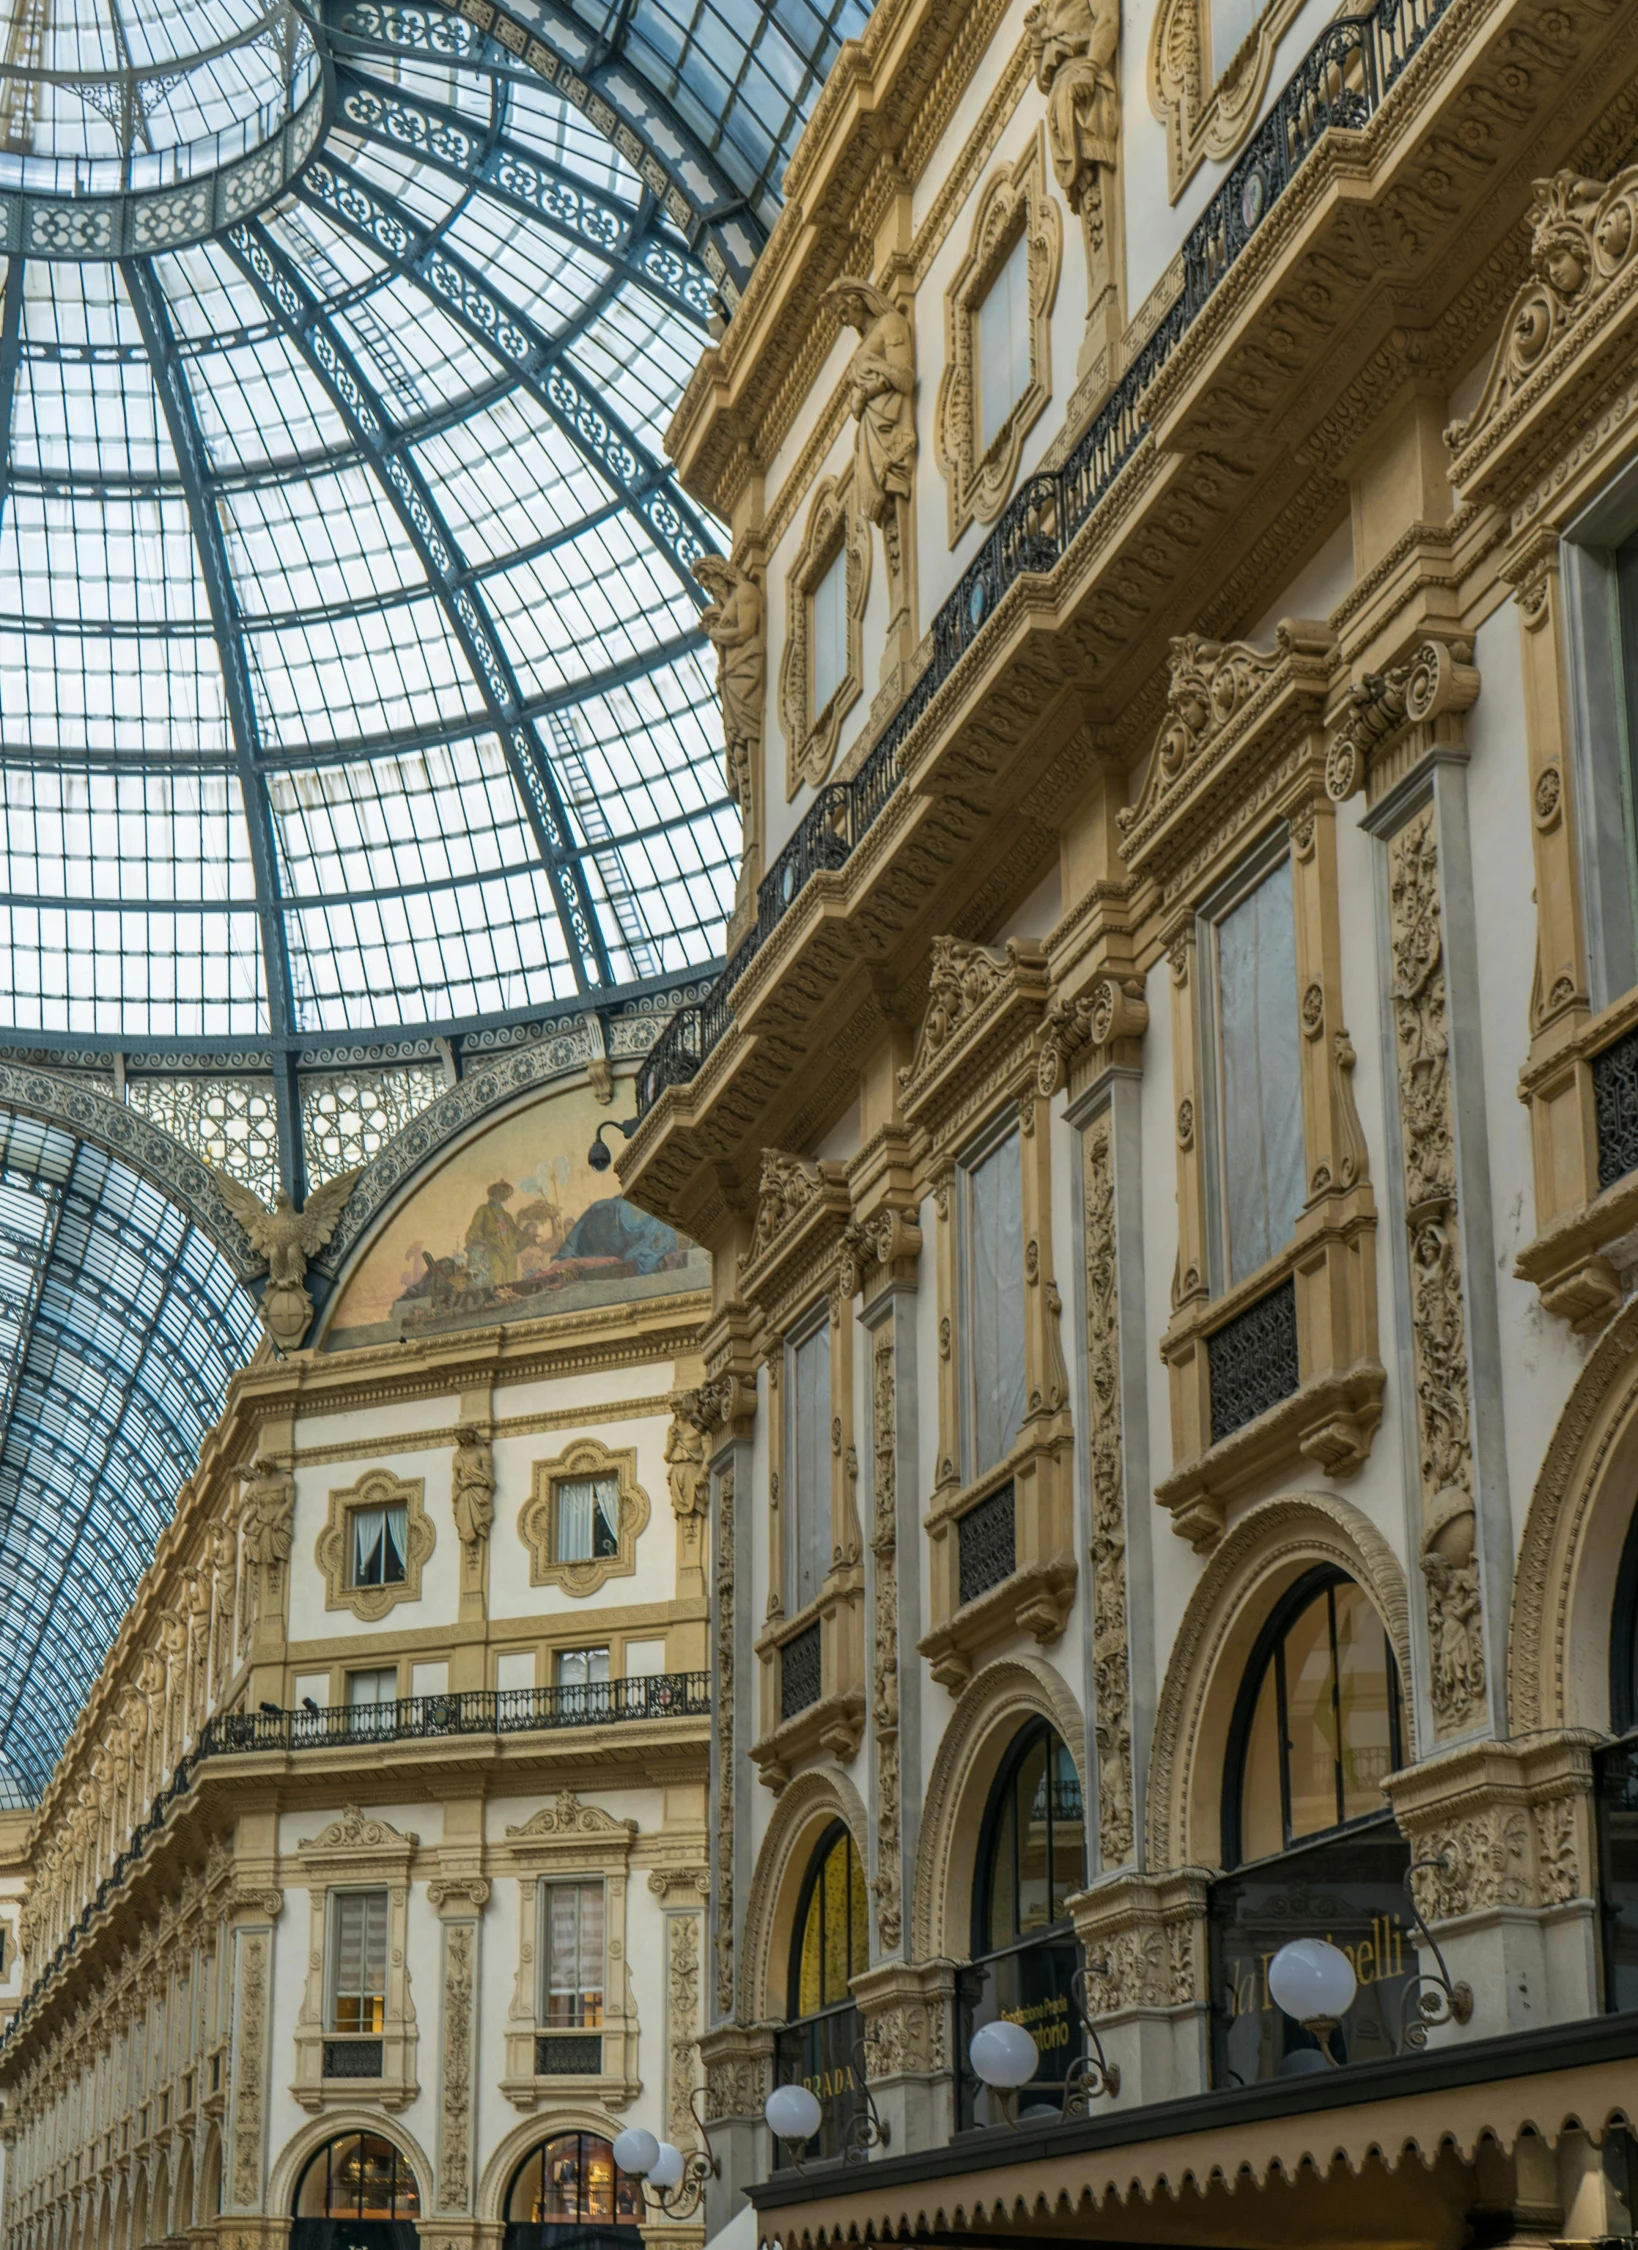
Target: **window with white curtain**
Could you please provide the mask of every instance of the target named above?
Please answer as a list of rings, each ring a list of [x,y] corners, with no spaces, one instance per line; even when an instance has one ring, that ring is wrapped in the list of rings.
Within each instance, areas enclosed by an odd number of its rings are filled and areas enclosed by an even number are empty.
[[[328,1903],[330,1946],[327,2028],[336,2034],[378,2034],[384,2027],[388,1937],[389,1893],[381,1890],[331,1892]]]
[[[1210,12],[1212,83],[1221,80],[1240,49],[1256,27],[1266,9],[1269,0],[1211,0]]]
[[[612,1473],[564,1479],[555,1488],[555,1559],[559,1564],[617,1556],[619,1507],[618,1476]]]
[[[1283,854],[1272,869],[1214,922],[1219,1130],[1217,1137],[1228,1281],[1233,1287],[1276,1254],[1289,1240],[1303,1205],[1306,1180],[1293,896],[1289,854]]]
[[[357,1508],[350,1512],[352,1585],[358,1588],[403,1584],[406,1576],[407,1531],[407,1505],[401,1501],[389,1505]]]
[[[601,1881],[561,1882],[547,1881],[540,1886],[540,2025],[551,2029],[598,2028],[603,2022],[604,1998],[605,1902]]]
[[[845,544],[838,549],[810,594],[810,664],[812,719],[817,722],[844,681],[848,671],[846,553]]]
[[[1022,1193],[1020,1140],[1014,1131],[988,1155],[964,1171],[965,1317],[968,1481],[983,1476],[1015,1446],[1026,1403]]]
[[[978,351],[981,449],[987,453],[1002,432],[1031,381],[1030,345],[1031,337],[1027,235],[1020,235],[978,307]]]
[[[832,1544],[830,1506],[830,1342],[828,1322],[822,1322],[789,1352],[788,1472],[789,1524],[787,1539],[789,1570],[788,1602],[793,1614],[817,1598],[830,1565]]]

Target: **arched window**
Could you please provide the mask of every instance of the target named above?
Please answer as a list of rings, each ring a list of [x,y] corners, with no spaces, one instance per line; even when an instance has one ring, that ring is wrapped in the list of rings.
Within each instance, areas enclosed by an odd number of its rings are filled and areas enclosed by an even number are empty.
[[[604,2230],[638,2226],[644,2215],[641,2184],[618,2170],[610,2141],[592,2133],[574,2132],[554,2137],[533,2149],[514,2174],[507,2197],[505,2250],[543,2250],[566,2239],[562,2229],[573,2229],[591,2245]]]
[[[366,2131],[343,2134],[322,2147],[309,2159],[296,2188],[291,2250],[339,2250],[339,2245],[359,2245],[361,2250],[418,2250],[419,2195],[415,2175],[406,2158],[387,2137]]]
[[[1030,1722],[1013,1741],[992,1789],[981,1833],[973,1906],[972,1964],[959,1981],[962,2023],[959,2051],[963,2066],[973,2031],[1000,2016],[1023,2024],[1035,2039],[1042,2058],[1038,2076],[1022,2094],[1024,2107],[1061,2103],[1066,2070],[1082,2044],[1070,1985],[1079,1961],[1067,1902],[1087,1881],[1085,1809],[1079,1773],[1069,1748],[1046,1720]],[[960,2101],[964,2126],[991,2121],[988,2097],[963,2067]]]
[[[1225,1793],[1224,1862],[1229,1866],[1260,1858],[1384,1812],[1381,1782],[1403,1762],[1398,1671],[1386,1630],[1362,1588],[1328,1566],[1304,1577],[1279,1606],[1262,1635],[1240,1692],[1231,1739],[1229,1788]]]
[[[855,2052],[862,2039],[862,2024],[851,1991],[851,1979],[869,1963],[869,1907],[864,1873],[851,1832],[838,1820],[821,1835],[809,1863],[798,1900],[787,1989],[787,2024],[778,2046],[781,2079],[802,2081],[821,2101],[822,2123],[809,2152],[822,2157],[842,2154],[846,2132],[860,2105]]]
[[[1325,2065],[1314,2038],[1275,2008],[1267,1989],[1267,1963],[1286,1940],[1323,1937],[1350,1953],[1359,1993],[1332,2046],[1347,2059],[1379,2058],[1399,2051],[1401,1995],[1416,1966],[1403,1887],[1410,1854],[1380,1787],[1405,1758],[1400,1682],[1393,1644],[1377,1611],[1359,1584],[1328,1564],[1305,1574],[1277,1604],[1254,1645],[1232,1712],[1223,1788],[1223,1862],[1232,1872],[1212,1886],[1209,1927],[1213,1994],[1214,2075],[1219,2084],[1245,2083]]]

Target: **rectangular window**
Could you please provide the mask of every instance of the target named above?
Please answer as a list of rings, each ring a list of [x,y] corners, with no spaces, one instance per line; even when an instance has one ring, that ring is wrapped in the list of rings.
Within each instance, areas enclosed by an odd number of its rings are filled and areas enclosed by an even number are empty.
[[[334,1892],[329,1899],[330,1953],[327,2028],[335,2034],[379,2034],[384,2028],[388,1933],[389,1893],[383,1890]]]
[[[840,546],[810,595],[810,659],[812,722],[817,724],[846,677],[848,666],[846,545]]]
[[[384,1506],[360,1508],[351,1511],[351,1585],[362,1588],[403,1584],[406,1575],[405,1560],[407,1549],[407,1504],[400,1502]]]
[[[1267,0],[1210,0],[1212,84],[1222,79],[1239,50],[1254,30],[1267,4]]]
[[[1031,380],[1030,348],[1031,332],[1027,235],[1021,235],[985,294],[978,311],[978,361],[981,416],[980,447],[986,454],[1002,433]]]
[[[563,1563],[612,1557],[618,1554],[618,1477],[612,1473],[562,1480],[555,1487],[555,1561]]]
[[[541,1953],[540,2024],[547,2029],[597,2028],[603,2023],[605,1920],[604,1891],[601,1882],[545,1882],[540,1887]]]
[[[789,1354],[789,1526],[787,1538],[790,1575],[788,1597],[793,1614],[817,1599],[830,1565],[832,1545],[830,1503],[830,1345],[828,1321],[823,1323],[799,1342]]]
[[[559,1651],[556,1660],[557,1685],[561,1688],[581,1688],[607,1684],[610,1678],[609,1649],[605,1646]]]
[[[1306,1169],[1301,1090],[1295,932],[1290,859],[1285,857],[1214,924],[1219,1173],[1229,1287],[1233,1287],[1273,1257],[1290,1238],[1305,1199]]]
[[[346,1677],[349,1734],[390,1733],[397,1716],[398,1676],[396,1667],[349,1672]]]
[[[1575,837],[1588,956],[1589,999],[1595,1013],[1604,1011],[1638,983],[1638,535],[1638,468],[1629,468],[1578,520],[1561,545],[1563,615],[1572,718],[1570,787],[1577,812]],[[1555,808],[1538,798],[1538,814],[1544,818]],[[1553,787],[1545,772],[1537,786]]]
[[[1026,1404],[1026,1388],[1021,1153],[1015,1132],[965,1174],[966,1291],[965,1332],[968,1422],[967,1441],[969,1482],[986,1474],[1015,1447]]]

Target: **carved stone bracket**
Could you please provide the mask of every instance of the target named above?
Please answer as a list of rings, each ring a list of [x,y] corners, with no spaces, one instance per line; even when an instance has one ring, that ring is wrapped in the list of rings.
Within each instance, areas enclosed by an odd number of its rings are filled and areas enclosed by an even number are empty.
[[[1471,664],[1472,642],[1428,639],[1405,660],[1378,673],[1369,673],[1352,690],[1327,748],[1325,779],[1328,796],[1339,804],[1364,787],[1374,801],[1436,743],[1461,748],[1460,718],[1476,702],[1481,677]]]
[[[1127,1873],[1103,1882],[1068,1901],[1086,1966],[1088,2004],[1096,2021],[1117,2021],[1129,2015],[1198,2008],[1207,1991],[1206,1922],[1210,1877],[1206,1870],[1187,1868],[1159,1877]]]

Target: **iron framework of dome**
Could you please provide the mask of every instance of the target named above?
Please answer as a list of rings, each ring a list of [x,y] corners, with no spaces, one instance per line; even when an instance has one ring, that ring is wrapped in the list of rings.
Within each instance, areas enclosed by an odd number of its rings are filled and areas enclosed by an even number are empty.
[[[774,217],[784,160],[863,0],[461,0],[8,0],[0,65],[0,1720],[0,1801],[37,1791],[89,1687],[199,1444],[256,1337],[242,1254],[173,1185],[196,1157],[226,1167],[269,1199],[374,1157],[459,1075],[531,1041],[553,1068],[634,1058],[715,965],[739,850],[690,563],[713,540],[663,462],[663,431],[701,346],[735,301]],[[189,1152],[168,1172],[60,1121],[111,1095],[140,1144]]]

